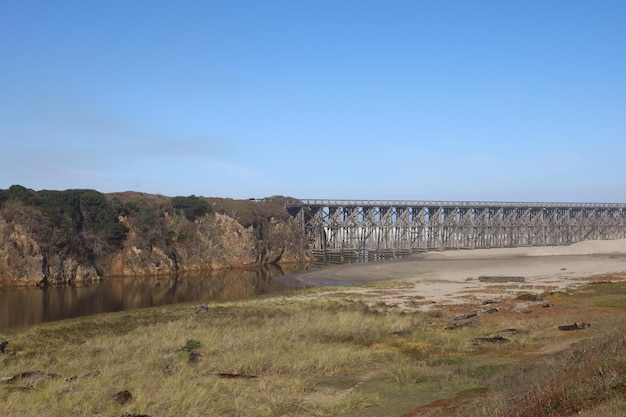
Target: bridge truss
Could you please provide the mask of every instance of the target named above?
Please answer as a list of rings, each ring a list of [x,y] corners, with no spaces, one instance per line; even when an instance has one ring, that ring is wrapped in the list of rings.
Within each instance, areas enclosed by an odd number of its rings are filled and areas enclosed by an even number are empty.
[[[565,245],[585,240],[606,240],[626,238],[626,204],[598,203],[543,203],[390,201],[328,200],[293,200],[284,205],[308,237],[313,251],[390,251],[413,252],[432,250],[465,249],[505,247]]]

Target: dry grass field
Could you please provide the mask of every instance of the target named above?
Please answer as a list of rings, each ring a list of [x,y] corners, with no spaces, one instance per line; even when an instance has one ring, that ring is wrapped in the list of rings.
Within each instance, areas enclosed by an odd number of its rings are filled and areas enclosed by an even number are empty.
[[[507,298],[432,307],[425,311],[402,308],[375,298],[375,294],[402,294],[407,282],[383,282],[364,287],[370,293],[342,289],[304,290],[293,294],[248,301],[204,306],[180,305],[108,314],[0,332],[0,341],[9,341],[0,357],[0,416],[149,416],[154,417],[187,416],[269,417],[292,416],[626,416],[626,285],[622,276],[610,275],[594,278],[588,286],[537,294],[520,291]],[[559,330],[559,326],[590,323],[576,330]],[[424,301],[414,296],[415,306]]]

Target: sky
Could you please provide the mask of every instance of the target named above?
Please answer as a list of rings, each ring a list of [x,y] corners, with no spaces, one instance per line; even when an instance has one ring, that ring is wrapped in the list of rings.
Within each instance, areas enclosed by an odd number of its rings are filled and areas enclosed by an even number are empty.
[[[104,192],[135,191],[172,196],[189,195],[232,198],[260,198],[274,195],[318,199],[572,202],[626,202],[626,24],[626,1],[530,0],[456,1],[388,0],[216,1],[104,0],[4,0],[0,6],[0,190],[18,184],[34,190],[88,188]]]

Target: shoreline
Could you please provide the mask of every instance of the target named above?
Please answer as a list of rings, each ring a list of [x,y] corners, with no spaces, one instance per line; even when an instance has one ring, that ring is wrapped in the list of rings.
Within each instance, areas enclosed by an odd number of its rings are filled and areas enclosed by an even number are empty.
[[[408,301],[422,300],[421,310],[434,305],[463,304],[469,302],[483,302],[487,299],[509,297],[521,292],[540,293],[548,291],[561,291],[596,281],[603,275],[612,274],[613,281],[626,273],[626,239],[607,241],[586,241],[566,246],[481,249],[461,251],[428,252],[394,260],[337,265],[298,274],[294,278],[304,285],[329,285],[346,286],[344,292],[373,296],[373,292],[365,288],[349,288],[351,284],[365,284],[383,281],[400,281],[404,283],[398,293],[380,297],[405,309]],[[481,282],[480,277],[490,277],[499,282]],[[507,283],[507,277],[516,278]]]

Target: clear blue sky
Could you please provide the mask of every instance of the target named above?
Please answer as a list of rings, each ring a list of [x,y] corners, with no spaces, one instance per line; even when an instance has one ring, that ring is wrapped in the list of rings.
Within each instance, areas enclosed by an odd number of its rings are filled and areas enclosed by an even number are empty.
[[[103,192],[131,190],[168,195],[191,195],[242,198],[284,195],[302,198],[626,202],[626,1],[525,0],[461,1],[388,1],[340,0],[278,1],[6,0],[0,8],[0,189],[16,183],[34,189],[92,188]]]

